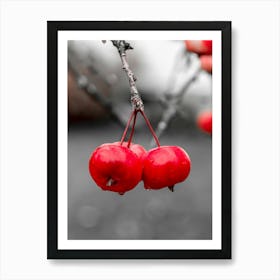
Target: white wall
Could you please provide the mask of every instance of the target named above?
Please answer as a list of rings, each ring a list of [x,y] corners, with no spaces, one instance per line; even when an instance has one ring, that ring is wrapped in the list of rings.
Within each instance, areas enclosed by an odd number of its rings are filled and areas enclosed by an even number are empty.
[[[1,103],[1,203],[1,255],[0,279],[164,279],[279,279],[279,186],[279,77],[279,1],[158,1],[122,2],[98,1],[1,1]],[[193,261],[189,260],[173,261],[116,261],[72,260],[46,261],[46,84],[46,20],[231,20],[233,29],[233,100],[233,256],[233,260],[221,261]]]

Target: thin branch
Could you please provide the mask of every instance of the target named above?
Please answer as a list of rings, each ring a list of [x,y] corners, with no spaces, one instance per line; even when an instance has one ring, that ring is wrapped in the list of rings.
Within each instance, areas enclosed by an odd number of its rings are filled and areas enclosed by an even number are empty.
[[[123,69],[126,73],[129,81],[131,97],[131,102],[133,109],[139,111],[143,111],[144,109],[144,105],[136,86],[136,77],[132,71],[129,67],[126,56],[126,51],[130,49],[133,49],[129,43],[128,43],[124,40],[112,40],[113,45],[116,47],[119,53],[121,60],[123,68]]]
[[[155,131],[156,135],[160,138],[164,131],[167,129],[168,125],[171,121],[176,115],[178,111],[178,107],[181,102],[184,95],[187,94],[188,90],[192,83],[196,80],[198,76],[201,71],[200,65],[198,64],[190,76],[186,75],[186,79],[183,82],[179,87],[179,90],[176,91],[176,93],[171,94],[167,92],[165,94],[165,98],[161,100],[161,102],[164,106],[165,108],[161,118]],[[152,147],[154,146],[154,142],[155,141],[151,140],[150,145]],[[179,73],[175,73],[176,76]]]

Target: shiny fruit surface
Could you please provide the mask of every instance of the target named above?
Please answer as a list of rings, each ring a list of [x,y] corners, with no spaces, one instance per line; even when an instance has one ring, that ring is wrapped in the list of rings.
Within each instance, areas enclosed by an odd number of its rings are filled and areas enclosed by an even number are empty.
[[[189,176],[191,166],[191,162],[189,157],[185,150],[180,147],[176,146],[160,146],[149,151],[146,156],[144,160],[143,177],[144,185],[145,189],[160,189],[166,187],[172,187],[176,184],[185,180]]]
[[[138,184],[141,179],[143,166],[142,165],[142,160],[130,149],[126,147],[116,144],[111,144],[107,143],[100,146],[94,151],[90,158],[89,163],[89,170],[92,177],[96,183],[101,189],[109,191],[118,192],[122,194],[134,188]]]
[[[129,148],[132,151],[140,158],[143,159],[147,152],[143,146],[139,144],[130,143]],[[115,142],[112,144],[120,145],[125,147],[128,147],[128,142],[123,142],[122,145],[121,144],[120,140],[119,142]]]

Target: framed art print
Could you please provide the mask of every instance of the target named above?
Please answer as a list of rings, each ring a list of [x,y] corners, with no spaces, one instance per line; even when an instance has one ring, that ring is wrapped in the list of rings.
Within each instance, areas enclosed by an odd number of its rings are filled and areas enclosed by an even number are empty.
[[[48,97],[48,259],[231,259],[231,22],[225,21],[146,22],[70,21],[49,21],[47,25]]]

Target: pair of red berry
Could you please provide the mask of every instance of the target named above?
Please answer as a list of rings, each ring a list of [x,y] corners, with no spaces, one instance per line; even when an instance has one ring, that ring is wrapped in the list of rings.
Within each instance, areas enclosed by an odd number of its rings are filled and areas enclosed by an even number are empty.
[[[143,110],[134,110],[131,115],[120,142],[108,143],[99,146],[92,154],[89,161],[89,170],[93,179],[100,188],[104,190],[116,192],[122,194],[136,187],[139,182],[143,180],[145,189],[160,189],[166,187],[173,191],[174,185],[185,180],[188,176],[190,171],[191,163],[189,156],[181,147],[175,146],[160,146],[158,139],[155,134],[148,119]],[[142,114],[150,130],[154,137],[158,147],[147,152],[141,145],[131,143],[138,111]],[[130,135],[128,142],[124,142],[126,135],[132,119],[134,119]]]

